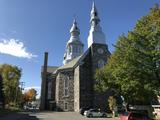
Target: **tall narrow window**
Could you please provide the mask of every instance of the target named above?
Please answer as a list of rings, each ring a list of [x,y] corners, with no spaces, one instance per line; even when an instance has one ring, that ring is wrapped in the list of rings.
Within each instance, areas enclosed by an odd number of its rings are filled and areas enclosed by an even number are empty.
[[[69,55],[71,52],[71,46],[69,46]]]
[[[50,81],[49,83],[48,81],[48,99],[51,99],[51,86],[52,86]]]
[[[68,94],[69,90],[68,92],[69,84],[69,78],[66,74],[64,77],[64,96],[68,96],[69,92]]]
[[[64,105],[64,110],[67,111],[68,109],[68,104],[65,100]]]

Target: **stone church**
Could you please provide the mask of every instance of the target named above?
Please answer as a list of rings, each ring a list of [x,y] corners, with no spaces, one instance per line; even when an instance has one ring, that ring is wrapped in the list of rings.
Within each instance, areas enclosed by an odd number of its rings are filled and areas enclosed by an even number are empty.
[[[44,59],[44,64],[41,69],[42,82],[41,91],[41,104],[40,106],[41,110],[46,110],[69,111],[76,111],[78,112],[81,107],[85,107],[98,108],[105,109],[108,95],[108,93],[99,93],[94,90],[94,86],[96,83],[94,77],[96,69],[103,67],[107,62],[107,60],[110,55],[107,44],[106,43],[105,36],[100,25],[100,19],[95,4],[93,3],[90,15],[90,29],[88,37],[88,48],[84,53],[83,49],[84,45],[81,41],[79,36],[80,32],[79,28],[78,28],[76,20],[74,20],[70,32],[71,36],[66,45],[66,48],[64,54],[63,66],[58,67],[54,66],[47,66],[48,58],[48,54],[46,51]]]

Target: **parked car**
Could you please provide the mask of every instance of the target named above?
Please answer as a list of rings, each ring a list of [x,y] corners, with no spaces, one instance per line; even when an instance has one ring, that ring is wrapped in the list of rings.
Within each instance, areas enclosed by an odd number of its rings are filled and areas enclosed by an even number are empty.
[[[95,109],[91,109],[89,110],[84,112],[84,115],[87,117],[107,117],[107,114],[104,112],[99,111],[101,110]]]
[[[23,110],[32,110],[30,111],[35,110],[39,110],[39,107],[37,106],[29,106],[25,105],[23,108],[25,109]]]
[[[153,120],[149,118],[147,114],[135,112],[127,112],[123,113],[120,117],[120,120]]]
[[[84,115],[84,112],[90,109],[89,107],[82,107],[79,112],[81,115]]]

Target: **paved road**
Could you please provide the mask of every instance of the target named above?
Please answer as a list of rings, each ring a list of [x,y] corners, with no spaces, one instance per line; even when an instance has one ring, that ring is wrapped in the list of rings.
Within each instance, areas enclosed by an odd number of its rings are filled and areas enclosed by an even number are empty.
[[[36,113],[22,112],[20,113],[13,113],[5,117],[1,118],[0,119],[1,120],[120,120],[117,118],[87,118],[83,116],[82,117],[79,113],[73,112],[42,112]]]
[[[4,116],[0,117],[0,120],[40,120],[35,116],[31,116],[30,117],[31,113],[25,112],[26,113],[22,112],[18,112],[20,113],[10,113]]]

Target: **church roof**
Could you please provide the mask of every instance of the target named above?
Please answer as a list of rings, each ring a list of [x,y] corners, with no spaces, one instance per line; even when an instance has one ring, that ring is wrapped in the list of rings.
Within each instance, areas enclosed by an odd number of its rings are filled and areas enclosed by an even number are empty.
[[[55,71],[58,67],[56,66],[48,66],[47,68],[47,72],[51,73]]]
[[[47,66],[47,71],[48,73],[52,73],[57,70],[58,67],[56,66]],[[41,71],[43,71],[43,67],[42,65]]]
[[[58,70],[64,69],[73,68],[76,63],[78,62],[82,55],[78,57],[77,57],[68,63],[58,68]]]
[[[80,56],[77,57],[71,61],[64,65],[58,68],[57,70],[61,70],[65,69],[74,68],[75,66],[80,64],[81,62],[85,57],[88,53],[89,49],[85,52],[85,53]]]

